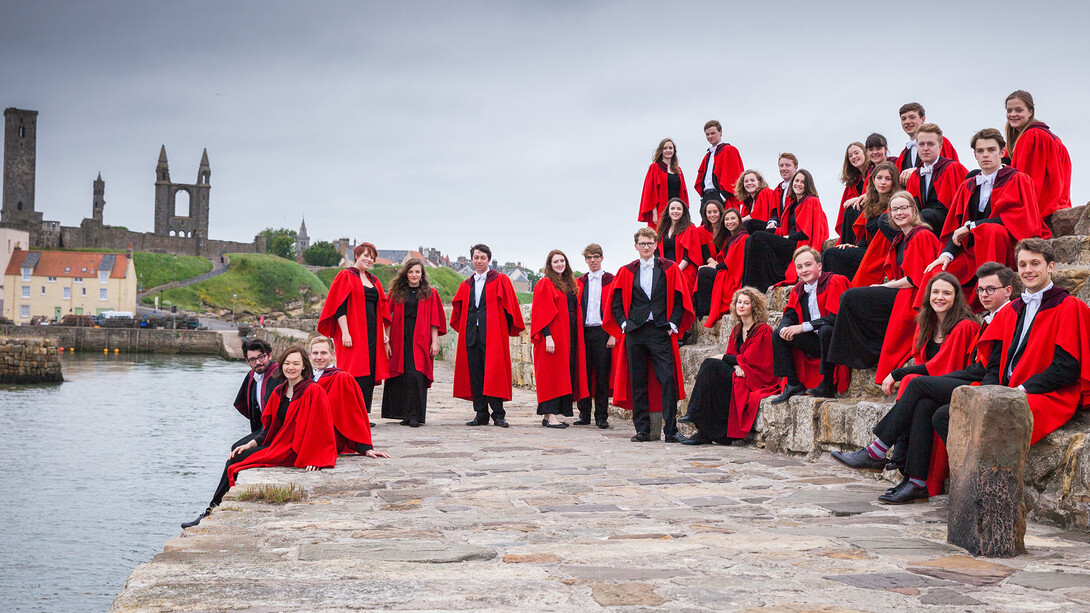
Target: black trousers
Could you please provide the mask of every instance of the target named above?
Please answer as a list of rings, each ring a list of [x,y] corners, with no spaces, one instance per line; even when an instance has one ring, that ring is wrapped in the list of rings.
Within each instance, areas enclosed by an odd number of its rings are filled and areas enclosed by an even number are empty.
[[[697,282],[693,297],[693,303],[696,319],[707,317],[710,311],[712,293],[717,273],[722,265],[710,267],[702,266],[698,268]]]
[[[829,272],[845,276],[849,279],[853,278],[857,272],[866,252],[864,247],[853,246],[844,248],[830,247],[822,252],[822,267],[824,272]]]
[[[781,377],[786,377],[789,384],[800,384],[796,369],[792,350],[799,350],[809,357],[820,357],[819,371],[825,378],[826,382],[832,383],[835,370],[835,365],[827,361],[828,352],[833,333],[834,326],[827,325],[810,332],[797,334],[789,341],[779,337],[779,329],[772,336],[774,375]]]
[[[605,423],[608,419],[609,388],[611,379],[611,350],[606,346],[610,336],[599,326],[585,326],[583,330],[587,377],[588,385],[593,387],[589,389],[590,397],[577,401],[581,420],[589,421],[593,398],[594,412],[594,422],[599,423]]]
[[[489,409],[491,408],[492,419],[497,422],[505,419],[505,412],[502,398],[487,396],[483,393],[485,374],[485,345],[479,342],[467,347],[467,356],[471,387],[471,392],[473,396],[473,408],[476,414],[476,420],[480,423],[487,423],[489,419]]]
[[[840,305],[827,356],[830,362],[861,370],[876,367],[880,357],[883,341],[897,295],[899,290],[882,287],[863,287],[850,289],[841,294]]]
[[[874,433],[883,443],[890,445],[908,434],[908,446],[904,472],[908,476],[920,479],[927,479],[933,443],[933,432],[932,419],[941,406],[948,405],[954,389],[970,383],[965,380],[947,377],[923,376],[914,378],[907,383],[901,397],[874,429]]]
[[[745,269],[743,273],[743,285],[755,287],[761,292],[767,292],[768,288],[784,280],[787,269],[791,264],[791,258],[799,242],[767,232],[758,232],[750,236],[746,243],[745,250]]]
[[[668,328],[659,328],[652,322],[648,322],[626,333],[626,348],[632,396],[633,412],[633,421],[636,432],[640,434],[650,434],[650,423],[648,385],[648,360],[661,389],[663,432],[666,436],[676,435],[677,431],[676,419],[677,391],[675,379],[675,363]]]
[[[375,385],[375,379],[374,374],[354,378],[361,391],[365,401],[366,410],[370,413],[372,409],[372,402]]]
[[[919,211],[920,217],[932,227],[936,234],[940,233],[944,225],[948,212],[947,208],[924,208]]]
[[[757,232],[766,231],[768,220],[761,220],[752,218],[743,222],[744,229],[750,234]]]
[[[225,494],[229,491],[230,487],[228,477],[228,468],[233,465],[238,463],[260,450],[266,449],[266,445],[260,445],[242,452],[226,461],[222,475],[213,497],[208,507],[215,507],[220,505]],[[254,439],[256,435],[256,433],[238,440],[232,447],[232,451],[237,447]]]

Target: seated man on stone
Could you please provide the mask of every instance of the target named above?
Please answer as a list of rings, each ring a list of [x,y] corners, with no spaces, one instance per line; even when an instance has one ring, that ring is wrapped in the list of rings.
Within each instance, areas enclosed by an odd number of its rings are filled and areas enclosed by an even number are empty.
[[[891,498],[898,489],[903,491],[911,480],[906,465],[908,456],[917,457],[919,463],[927,461],[929,454],[916,454],[911,451],[912,439],[906,435],[916,413],[931,415],[934,429],[945,443],[949,404],[954,388],[981,382],[985,374],[985,362],[974,359],[967,368],[940,376],[920,376],[911,378],[905,385],[897,401],[883,420],[884,424],[900,424],[892,434],[884,434],[891,440],[887,443],[881,440],[880,427],[875,427],[876,440],[869,446],[852,453],[832,452],[833,457],[841,463],[853,468],[876,471],[896,467],[906,476],[899,485],[887,491],[884,496]],[[981,329],[982,335],[995,317],[1006,309],[1014,288],[1015,272],[997,262],[987,262],[977,270],[977,296],[986,310]],[[892,442],[898,442],[893,461],[887,461],[886,454]],[[922,489],[924,479],[918,476],[915,485]],[[921,436],[928,437],[931,433],[922,431]]]
[[[852,286],[848,277],[822,271],[821,253],[812,247],[803,245],[794,252],[793,260],[799,280],[792,289],[778,329],[772,337],[775,376],[786,377],[786,389],[771,402],[777,405],[804,391],[810,395],[827,398],[834,397],[836,393],[834,375],[836,366],[826,360],[828,348],[840,303],[841,294]],[[816,357],[822,383],[809,390],[802,381],[806,374],[797,372],[799,363],[808,369]]]

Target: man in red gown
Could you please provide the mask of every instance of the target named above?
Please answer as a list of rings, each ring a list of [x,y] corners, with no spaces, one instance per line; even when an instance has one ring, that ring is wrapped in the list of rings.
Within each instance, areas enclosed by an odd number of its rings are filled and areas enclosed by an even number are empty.
[[[943,227],[957,189],[964,180],[968,170],[956,160],[941,156],[942,131],[937,125],[928,123],[919,127],[916,138],[920,158],[924,164],[910,172],[905,187],[916,199],[921,218],[930,225],[937,235]]]
[[[274,374],[278,372],[278,364],[271,356],[272,348],[264,339],[255,339],[246,343],[243,348],[246,361],[252,369],[246,376],[236,396],[233,406],[249,421],[252,434],[262,429],[261,415],[264,407],[273,390],[285,379]]]
[[[685,397],[678,344],[678,338],[690,328],[695,318],[687,285],[677,265],[669,260],[654,257],[658,234],[648,228],[641,228],[635,235],[635,247],[639,254],[638,259],[619,269],[607,294],[608,308],[603,325],[606,331],[618,339],[614,375],[614,400],[616,405],[632,409],[636,434],[630,439],[634,442],[650,441],[650,412],[649,387],[659,386],[665,442],[677,442],[676,408],[677,400]]]
[[[608,407],[610,390],[612,353],[616,340],[603,329],[607,293],[613,280],[613,275],[602,270],[603,251],[600,245],[592,243],[582,251],[590,272],[577,278],[577,284],[582,310],[584,314],[583,335],[586,360],[587,381],[592,396],[577,400],[580,416],[574,425],[590,425],[592,398],[593,398],[595,424],[602,429],[608,428]]]
[[[780,154],[778,161],[778,171],[782,181],[774,188],[774,194],[778,203],[778,211],[782,212],[787,210],[787,200],[793,196],[791,189],[791,182],[799,166],[798,158],[792,153],[785,152]],[[779,223],[777,219],[771,219],[766,226],[769,231],[774,232]],[[758,230],[762,230],[767,228],[758,228],[747,226],[747,231],[751,233]]]
[[[918,151],[918,143],[917,139],[919,128],[927,123],[924,108],[918,102],[911,102],[900,106],[899,113],[902,128],[911,140],[907,144],[896,160],[897,167],[901,170],[901,184],[905,186],[912,170],[924,165]],[[955,161],[959,161],[956,150],[951,142],[945,137],[941,137],[941,156]]]
[[[734,146],[722,142],[722,127],[719,121],[711,120],[704,125],[705,136],[710,146],[699,167],[695,185],[697,193],[701,195],[701,200],[710,195],[716,197],[721,202],[727,202],[733,193],[737,180],[744,168],[739,152]]]
[[[334,428],[338,453],[346,453],[355,452],[368,457],[390,457],[383,453],[374,451],[372,442],[368,411],[363,394],[353,377],[335,366],[334,341],[326,337],[318,335],[309,342],[311,363],[313,368],[313,380],[326,391]]]
[[[510,426],[505,419],[504,400],[511,400],[512,382],[509,336],[519,336],[525,325],[519,304],[509,277],[490,268],[492,252],[486,245],[478,244],[471,248],[471,258],[475,273],[460,285],[452,301],[451,327],[459,333],[454,378],[454,397],[472,401],[476,417],[467,426],[488,425],[490,408],[494,425],[505,428]]]

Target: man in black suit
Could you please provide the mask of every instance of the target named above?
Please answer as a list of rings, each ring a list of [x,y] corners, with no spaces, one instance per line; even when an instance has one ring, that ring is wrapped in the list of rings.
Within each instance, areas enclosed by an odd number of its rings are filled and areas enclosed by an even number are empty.
[[[588,386],[592,386],[595,425],[603,429],[608,428],[608,408],[612,353],[617,341],[602,328],[605,314],[605,298],[614,276],[602,270],[603,251],[599,244],[592,243],[582,251],[590,272],[577,279],[582,310],[584,314],[584,343]],[[592,399],[588,397],[577,401],[580,416],[574,425],[590,425]]]
[[[262,339],[256,339],[244,343],[243,350],[251,370],[244,379],[234,401],[234,407],[249,421],[252,433],[262,430],[261,415],[266,402],[274,389],[285,380],[279,374],[278,364],[271,355],[272,349],[269,343]]]

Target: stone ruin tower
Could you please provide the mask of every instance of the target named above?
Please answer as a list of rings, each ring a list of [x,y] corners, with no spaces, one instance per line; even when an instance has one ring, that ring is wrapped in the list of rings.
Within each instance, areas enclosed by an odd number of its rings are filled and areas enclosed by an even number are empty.
[[[36,134],[37,111],[8,108],[4,112],[5,122],[2,215],[3,222],[25,229],[36,235],[42,223],[42,212],[35,212]]]
[[[195,184],[171,183],[167,158],[164,144],[161,149],[156,171],[154,233],[165,236],[178,236],[190,238],[207,238],[209,217],[210,168],[206,148],[203,152]]]

